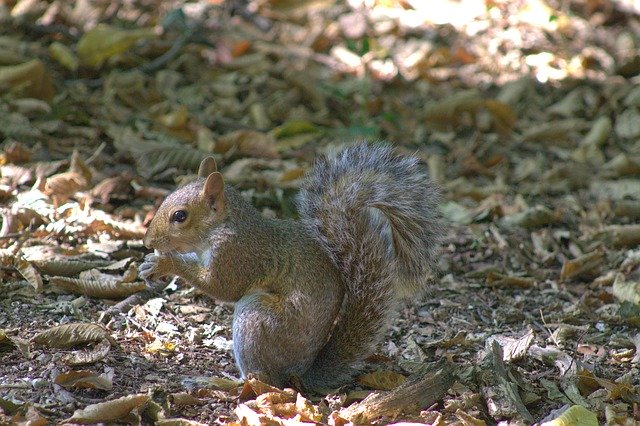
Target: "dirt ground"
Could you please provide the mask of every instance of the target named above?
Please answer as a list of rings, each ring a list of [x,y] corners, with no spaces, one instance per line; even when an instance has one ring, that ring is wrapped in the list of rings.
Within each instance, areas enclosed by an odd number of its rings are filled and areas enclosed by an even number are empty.
[[[358,421],[377,425],[403,421],[438,425],[525,424],[541,423],[634,425],[640,423],[640,108],[640,11],[627,1],[430,1],[428,7],[421,0],[137,2],[23,1],[0,3],[0,376],[0,424],[94,423],[239,424],[349,423],[348,406],[373,392],[393,395],[405,379],[423,376],[445,362],[453,369],[452,384],[428,406],[411,404]],[[293,198],[313,160],[330,149],[360,139],[389,141],[399,152],[417,155],[442,188],[447,231],[431,293],[404,306],[381,345],[352,382],[326,396],[271,389],[254,382],[242,385],[231,351],[231,306],[217,303],[175,279],[151,299],[114,312],[117,303],[145,287],[135,274],[147,250],[141,244],[146,226],[163,197],[192,174],[204,156],[214,154],[225,178],[267,216],[295,217]]]

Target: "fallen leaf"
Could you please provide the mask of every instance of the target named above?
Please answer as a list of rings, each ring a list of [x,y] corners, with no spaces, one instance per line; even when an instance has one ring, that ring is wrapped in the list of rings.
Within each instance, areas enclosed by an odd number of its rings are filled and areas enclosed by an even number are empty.
[[[104,390],[110,390],[114,387],[112,381],[105,375],[99,375],[91,371],[83,370],[73,370],[66,373],[57,374],[59,375],[55,377],[54,383],[69,388],[99,389]]]
[[[125,417],[134,410],[142,408],[152,398],[146,394],[138,394],[136,395],[131,395],[116,399],[100,403],[89,405],[83,409],[76,410],[72,416],[62,421],[62,424],[74,423],[89,424],[95,423],[116,421]]]
[[[117,28],[104,24],[100,24],[95,27],[84,34],[78,42],[77,47],[78,58],[81,64],[94,68],[98,68],[102,66],[105,61],[115,55],[125,52],[131,48],[138,40],[151,37],[155,35],[155,30],[152,28],[143,28],[127,30]]]

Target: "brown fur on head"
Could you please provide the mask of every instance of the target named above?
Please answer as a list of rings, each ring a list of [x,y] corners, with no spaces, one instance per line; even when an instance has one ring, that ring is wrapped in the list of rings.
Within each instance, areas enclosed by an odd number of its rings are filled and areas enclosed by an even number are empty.
[[[215,161],[211,156],[201,162],[198,174],[199,179],[178,189],[167,196],[159,208],[151,222],[144,238],[145,247],[156,249],[162,253],[173,252],[183,253],[204,251],[208,246],[208,236],[212,229],[226,218],[224,183],[222,176],[217,170]]]

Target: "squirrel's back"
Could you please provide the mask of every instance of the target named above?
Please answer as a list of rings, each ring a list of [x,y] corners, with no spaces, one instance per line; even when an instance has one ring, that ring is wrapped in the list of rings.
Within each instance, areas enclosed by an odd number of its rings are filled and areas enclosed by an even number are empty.
[[[404,297],[421,295],[427,287],[429,276],[432,272],[442,232],[438,210],[439,192],[415,157],[395,155],[389,146],[359,143],[331,156],[319,160],[311,171],[297,201],[301,219],[309,232],[321,245],[342,273],[346,287],[346,294],[342,312],[327,343],[321,351],[311,368],[302,378],[304,384],[313,388],[334,386],[345,380],[352,373],[354,365],[371,354],[386,328],[399,300]]]

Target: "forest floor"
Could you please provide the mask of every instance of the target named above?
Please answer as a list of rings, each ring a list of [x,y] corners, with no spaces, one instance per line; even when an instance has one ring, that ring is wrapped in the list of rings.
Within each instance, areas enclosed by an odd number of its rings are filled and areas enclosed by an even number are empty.
[[[386,0],[313,1],[282,0],[173,2],[163,1],[8,0],[0,4],[0,149],[0,424],[99,423],[217,424],[376,423],[410,422],[442,425],[527,424],[554,420],[563,425],[628,425],[640,423],[640,144],[640,12],[630,1]],[[217,304],[178,280],[149,300],[115,312],[115,304],[145,287],[136,270],[147,250],[141,245],[146,226],[163,197],[192,174],[206,154],[214,154],[224,176],[267,216],[296,217],[292,200],[313,160],[330,149],[358,139],[387,140],[401,152],[418,155],[443,190],[447,233],[433,290],[426,298],[404,307],[362,375],[325,397],[269,388],[256,381],[242,385],[231,351],[231,306]],[[410,399],[390,410],[351,417],[346,407],[372,393],[394,395],[406,379],[429,375],[445,360],[454,377],[427,407]]]

